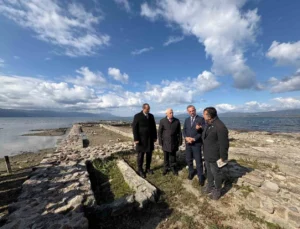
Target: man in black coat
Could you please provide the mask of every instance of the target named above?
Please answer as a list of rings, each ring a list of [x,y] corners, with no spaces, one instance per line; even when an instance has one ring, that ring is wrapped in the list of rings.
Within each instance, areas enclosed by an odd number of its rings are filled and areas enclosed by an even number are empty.
[[[211,198],[215,200],[219,199],[221,196],[221,191],[223,180],[227,178],[227,171],[228,169],[226,164],[228,157],[229,142],[228,135],[228,130],[222,121],[218,118],[216,109],[213,107],[209,107],[204,109],[203,115],[205,120],[207,124],[203,132],[203,148],[205,163],[207,171],[207,179],[208,183],[204,190],[206,194],[212,193]],[[225,166],[221,167],[222,163]],[[220,165],[216,162],[218,161]]]
[[[195,159],[196,163],[197,175],[198,175],[199,183],[202,187],[204,184],[203,165],[201,149],[202,144],[202,140],[201,136],[202,132],[202,127],[204,127],[205,123],[204,119],[196,114],[196,110],[194,106],[190,104],[187,108],[187,111],[190,116],[185,120],[183,130],[183,137],[185,138],[186,146],[186,158],[187,164],[189,168],[189,172],[188,179],[192,180],[194,175],[193,159]],[[200,126],[200,128],[196,129],[196,125]]]
[[[146,177],[146,173],[153,174],[153,172],[150,168],[151,161],[152,157],[152,152],[154,149],[154,143],[157,139],[157,133],[155,120],[153,115],[149,113],[150,109],[150,105],[146,103],[142,106],[143,110],[135,115],[132,125],[134,140],[135,145],[136,143],[136,150],[138,153],[137,159],[138,169],[138,174],[144,178]],[[145,153],[146,155],[146,169],[144,173],[143,169],[143,163]]]
[[[178,172],[176,168],[176,152],[178,151],[179,147],[182,143],[182,137],[180,121],[177,118],[173,117],[173,110],[169,108],[169,109],[166,110],[166,117],[160,120],[159,128],[158,133],[159,145],[161,145],[164,152],[164,168],[163,175],[166,175],[170,167],[174,175],[178,175]]]

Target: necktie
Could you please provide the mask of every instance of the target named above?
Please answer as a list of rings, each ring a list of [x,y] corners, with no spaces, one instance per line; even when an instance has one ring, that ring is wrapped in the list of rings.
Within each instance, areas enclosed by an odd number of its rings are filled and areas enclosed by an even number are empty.
[[[172,121],[172,119],[169,119],[170,124]]]
[[[194,121],[194,117],[191,117],[191,126],[193,126]]]

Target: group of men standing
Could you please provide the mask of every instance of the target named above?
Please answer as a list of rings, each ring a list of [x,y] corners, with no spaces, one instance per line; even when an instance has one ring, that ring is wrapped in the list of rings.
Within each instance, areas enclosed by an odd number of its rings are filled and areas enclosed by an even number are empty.
[[[216,109],[213,107],[206,107],[203,112],[203,117],[197,115],[195,107],[192,105],[187,106],[187,112],[189,116],[184,123],[183,129],[181,131],[181,125],[179,120],[173,116],[173,110],[170,108],[166,110],[166,117],[160,120],[158,131],[157,131],[154,117],[150,112],[150,104],[144,103],[141,112],[135,115],[132,125],[134,140],[136,147],[137,154],[138,174],[145,179],[146,174],[153,174],[151,167],[152,152],[154,149],[154,143],[158,140],[161,147],[164,153],[164,164],[163,175],[166,175],[170,170],[174,175],[178,175],[178,169],[176,166],[176,153],[182,143],[184,138],[186,146],[186,160],[189,172],[188,179],[192,180],[195,174],[193,160],[196,160],[196,172],[200,186],[204,186],[206,178],[207,184],[202,191],[206,194],[211,194],[211,198],[216,200],[221,197],[221,190],[224,179],[226,179],[227,169],[226,162],[228,158],[229,141],[228,136],[228,130],[222,121],[218,118]],[[205,163],[206,173],[205,175],[202,157],[202,148]],[[143,162],[146,153],[146,169],[143,171]]]

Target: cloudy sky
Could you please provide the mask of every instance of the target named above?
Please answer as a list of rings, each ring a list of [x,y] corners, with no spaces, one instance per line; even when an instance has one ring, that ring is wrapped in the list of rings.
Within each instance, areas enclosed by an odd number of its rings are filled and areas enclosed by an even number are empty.
[[[119,0],[0,0],[0,108],[61,110],[65,111],[108,112],[121,116],[129,116],[139,111],[142,103],[150,103],[152,113],[159,114],[168,107],[172,107],[176,113],[183,113],[188,104],[194,104],[198,110],[215,105],[220,112],[233,111],[244,111],[248,112],[300,108],[300,22],[300,0],[227,0],[155,0],[151,1]]]

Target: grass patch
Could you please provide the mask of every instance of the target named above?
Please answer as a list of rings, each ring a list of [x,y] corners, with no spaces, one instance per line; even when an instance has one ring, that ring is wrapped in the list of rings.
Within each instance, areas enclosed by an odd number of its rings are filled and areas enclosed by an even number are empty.
[[[274,165],[270,163],[261,162],[256,159],[254,160],[252,160],[248,158],[240,158],[236,161],[241,165],[247,167],[249,167],[253,169],[269,169],[275,172],[276,172],[280,171],[279,166],[276,164]]]
[[[240,206],[238,214],[244,219],[248,219],[255,224],[259,225],[260,224],[264,224],[266,225],[268,229],[283,229],[277,224],[276,224],[269,222],[264,219],[257,216],[256,215],[254,211],[251,211],[244,208],[244,206]]]
[[[247,197],[251,192],[255,192],[254,191],[250,186],[242,184],[244,185],[240,186],[236,184],[234,186],[236,189],[241,191],[243,196],[245,197],[243,198],[247,198]]]
[[[112,202],[117,199],[133,193],[134,192],[128,185],[125,181],[122,174],[118,168],[115,160],[107,161],[103,161],[99,159],[93,160],[93,165],[96,171],[97,181],[97,186],[95,192],[95,196],[98,204],[107,203]]]
[[[166,226],[163,228],[168,228],[167,225],[171,227],[175,226],[175,228],[194,228],[203,227],[203,223],[207,223],[204,225],[218,225],[221,229],[230,227],[225,227],[221,224],[227,217],[210,205],[208,201],[200,201],[192,194],[185,189],[182,184],[182,179],[187,179],[187,170],[179,163],[177,163],[177,166],[182,168],[182,176],[175,176],[170,172],[164,176],[162,175],[163,169],[163,161],[157,160],[153,156],[151,166],[154,171],[154,175],[147,175],[146,179],[156,187],[158,188],[160,195],[159,201],[164,203],[172,210],[172,214],[168,217],[168,221],[162,225]],[[122,157],[132,168],[137,169],[136,154],[126,153],[122,153],[114,157]],[[194,215],[201,216],[202,220],[198,222],[195,218],[183,213],[187,211],[194,208],[193,213]],[[198,183],[198,179],[193,179],[192,186],[200,191],[200,188]],[[155,153],[162,154],[161,152],[157,152]],[[157,211],[161,211],[158,208]]]

